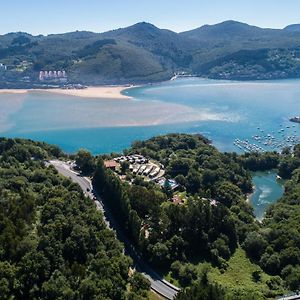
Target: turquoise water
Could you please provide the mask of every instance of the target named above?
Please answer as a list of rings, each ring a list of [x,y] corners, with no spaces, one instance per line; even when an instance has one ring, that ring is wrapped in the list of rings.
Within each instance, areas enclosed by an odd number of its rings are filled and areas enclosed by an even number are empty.
[[[118,152],[127,147],[135,140],[149,138],[153,136],[172,132],[195,133],[201,133],[211,139],[216,147],[223,151],[232,151],[243,152],[233,143],[237,139],[255,143],[267,150],[273,150],[273,144],[265,144],[267,135],[271,136],[277,144],[288,145],[299,141],[300,131],[300,124],[289,123],[289,117],[300,115],[300,80],[294,80],[259,82],[238,82],[218,81],[195,78],[188,78],[126,90],[124,93],[133,97],[133,100],[109,100],[85,99],[54,94],[34,92],[22,95],[0,95],[0,134],[4,136],[28,138],[35,140],[41,140],[61,146],[64,150],[71,153],[76,151],[80,148],[86,148],[94,154],[113,152]],[[266,189],[263,185],[271,181],[266,181],[269,177],[259,176],[254,179],[256,186],[262,185],[261,193],[258,188],[253,200],[258,218],[264,212],[265,206],[258,201],[265,201]],[[276,182],[268,185],[274,193],[270,193],[269,202],[276,201],[281,195],[279,186]],[[264,137],[260,141],[252,140],[254,136]],[[289,137],[293,137],[292,143]]]
[[[291,135],[300,136],[300,125],[289,123],[289,117],[300,114],[300,80],[260,82],[231,82],[189,78],[127,90],[125,93],[134,97],[134,100],[106,100],[84,99],[53,94],[33,93],[22,95],[0,95],[0,131],[3,135],[12,137],[16,136],[40,140],[60,145],[66,152],[74,152],[82,147],[87,148],[95,154],[121,150],[129,146],[133,140],[148,138],[155,135],[172,132],[201,133],[209,137],[218,148],[223,151],[242,151],[233,144],[235,138],[251,140],[253,136],[259,133],[258,127],[266,133],[271,134],[279,140]]]
[[[254,214],[258,220],[262,220],[264,216],[265,212],[268,207],[282,196],[284,191],[283,182],[277,181],[276,178],[276,173],[272,172],[267,173],[257,172],[253,178],[253,182],[255,186],[254,194],[250,198],[251,203],[254,208]]]
[[[300,133],[300,125],[289,123],[289,117],[299,114],[300,110],[300,80],[273,81],[265,82],[235,82],[217,81],[191,78],[146,88],[139,88],[129,91],[129,94],[137,98],[154,101],[159,100],[167,102],[187,105],[196,109],[216,114],[216,120],[201,121],[196,123],[191,131],[203,133],[210,138],[219,149],[225,151],[241,151],[233,143],[236,138],[243,140],[247,139],[251,140],[254,135],[261,134],[262,129],[265,135],[270,134],[280,141],[289,136],[296,135],[299,140]],[[272,148],[264,145],[261,145],[268,150],[272,150]]]

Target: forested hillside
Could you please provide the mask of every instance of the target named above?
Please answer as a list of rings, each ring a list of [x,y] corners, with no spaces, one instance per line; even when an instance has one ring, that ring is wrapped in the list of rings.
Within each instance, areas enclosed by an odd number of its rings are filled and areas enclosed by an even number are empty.
[[[171,264],[177,260],[186,260],[199,255],[221,266],[224,261],[230,257],[237,247],[238,240],[243,241],[247,232],[255,225],[251,209],[242,196],[252,190],[250,174],[237,163],[236,157],[219,152],[200,136],[170,135],[165,137],[158,137],[145,142],[134,144],[130,152],[139,153],[157,159],[166,166],[167,175],[175,179],[188,194],[186,205],[174,205],[166,200],[171,197],[173,192],[167,187],[162,190],[156,185],[151,182],[139,182],[138,177],[133,185],[124,185],[118,181],[115,175],[107,172],[99,161],[94,180],[96,185],[105,198],[109,200],[109,204],[125,225],[144,255],[156,266],[169,268]],[[209,199],[218,199],[219,205],[212,205]],[[147,233],[143,230],[147,229]]]
[[[173,178],[180,185],[174,191],[168,183],[160,186],[156,183],[131,174],[126,164],[122,164],[120,169],[114,172],[104,167],[103,160],[114,158],[116,154],[94,157],[82,149],[74,157],[80,171],[93,176],[94,186],[102,196],[106,207],[110,209],[136,248],[151,265],[171,282],[182,287],[177,299],[222,299],[255,300],[272,299],[289,291],[297,291],[300,286],[299,178],[300,156],[299,145],[292,151],[285,149],[282,154],[274,153],[252,154],[221,153],[202,135],[170,134],[135,143],[125,151],[126,155],[139,153],[165,166],[165,178]],[[58,157],[69,159],[58,147],[24,140],[1,138],[0,145],[0,299],[100,299],[143,299],[148,296],[143,287],[149,286],[137,272],[132,278],[129,271],[131,259],[125,256],[121,244],[117,241],[113,232],[106,227],[101,213],[97,211],[92,201],[85,197],[79,186],[60,176],[54,168],[44,163],[50,158]],[[275,168],[286,181],[285,194],[277,203],[270,207],[262,224],[255,220],[251,206],[247,201],[247,194],[252,191],[251,172],[258,170],[270,170]],[[180,203],[174,201],[174,197],[180,197]]]
[[[259,231],[255,234],[251,234],[245,242],[245,248],[249,256],[260,264],[263,269],[270,274],[281,276],[286,282],[290,289],[294,290],[298,290],[300,286],[300,228],[299,224],[300,218],[300,155],[300,148],[298,144],[292,153],[287,153],[282,156],[279,165],[279,172],[284,178],[291,179],[286,182],[284,196],[275,204],[268,209],[266,216]]]
[[[108,206],[122,224],[125,231],[145,258],[158,270],[162,272],[172,282],[186,288],[178,295],[178,299],[197,299],[201,295],[206,299],[271,299],[290,290],[296,291],[300,287],[299,274],[299,204],[298,169],[300,165],[299,150],[298,145],[292,153],[286,149],[281,156],[275,152],[260,154],[256,153],[246,154],[241,156],[234,153],[221,153],[211,146],[208,140],[200,135],[172,134],[153,138],[147,141],[135,142],[131,148],[125,151],[126,155],[138,153],[161,163],[165,166],[166,178],[173,178],[180,186],[175,192],[168,184],[161,187],[153,182],[145,181],[140,176],[132,176],[125,165],[116,173],[104,168],[102,157],[98,158],[92,168],[95,172],[94,184]],[[263,223],[256,222],[251,205],[247,201],[247,194],[252,191],[251,171],[264,171],[278,168],[278,172],[287,182],[285,195],[277,204],[270,208]],[[174,196],[181,198],[181,203],[174,202]],[[121,181],[117,175],[126,176],[126,181]]]
[[[129,299],[142,299],[145,292],[141,288],[139,274],[129,278],[128,272],[132,261],[123,254],[122,245],[117,241],[114,233],[106,227],[101,213],[97,211],[92,201],[84,196],[79,186],[72,183],[69,179],[59,176],[54,168],[45,166],[45,159],[65,155],[56,147],[30,141],[6,139],[2,138],[0,142],[0,299]]]
[[[68,75],[68,82],[94,85],[101,84],[122,84],[155,82],[169,79],[178,72],[214,78],[231,79],[267,79],[300,77],[299,62],[300,32],[297,25],[291,25],[284,29],[265,29],[234,21],[227,21],[216,25],[206,25],[191,31],[177,33],[164,29],[160,29],[151,24],[143,22],[128,27],[101,33],[79,31],[62,34],[53,34],[46,36],[35,36],[25,33],[10,33],[0,36],[0,63],[7,67],[0,68],[0,87],[28,87],[37,86],[41,87],[46,83],[38,80],[39,70],[65,70]]]

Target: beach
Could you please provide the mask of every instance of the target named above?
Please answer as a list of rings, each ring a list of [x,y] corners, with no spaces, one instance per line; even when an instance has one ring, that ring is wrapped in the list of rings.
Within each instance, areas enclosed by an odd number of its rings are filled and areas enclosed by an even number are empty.
[[[0,94],[24,94],[28,92],[28,90],[24,89],[0,89]]]
[[[106,86],[108,87],[102,86],[104,87],[90,87],[83,89],[52,89],[40,90],[42,91],[66,95],[79,97],[86,98],[96,98],[115,99],[130,99],[131,97],[122,94],[122,91],[128,88],[128,85],[127,87],[123,86]]]
[[[83,89],[61,89],[57,88],[53,89],[0,89],[0,94],[24,94],[32,92],[46,92],[59,94],[79,97],[86,98],[121,99],[130,99],[131,97],[122,94],[122,90],[128,89],[128,86],[104,86],[102,87],[90,87]]]

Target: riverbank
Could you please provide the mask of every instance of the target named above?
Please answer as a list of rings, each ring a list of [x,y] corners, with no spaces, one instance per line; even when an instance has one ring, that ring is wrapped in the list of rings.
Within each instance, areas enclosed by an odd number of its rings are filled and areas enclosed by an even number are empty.
[[[104,86],[102,87],[90,87],[83,89],[61,89],[57,88],[53,89],[0,89],[0,94],[24,94],[32,92],[41,92],[54,93],[56,94],[72,96],[84,98],[109,99],[130,99],[132,98],[121,93],[130,87],[126,86]]]

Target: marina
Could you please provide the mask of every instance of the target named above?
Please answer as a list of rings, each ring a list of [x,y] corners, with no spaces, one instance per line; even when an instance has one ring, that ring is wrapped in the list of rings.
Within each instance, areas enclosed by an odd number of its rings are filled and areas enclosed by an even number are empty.
[[[276,151],[280,153],[282,152],[282,150],[287,148],[292,149],[296,144],[300,143],[300,136],[297,134],[296,125],[288,126],[280,125],[280,127],[277,131],[273,131],[269,133],[257,126],[257,131],[255,135],[254,135],[249,139],[244,139],[236,138],[233,143],[233,145],[242,151],[247,152],[257,152]]]
[[[296,116],[298,117],[294,117],[290,119],[290,121],[296,123],[300,123],[300,116]]]

